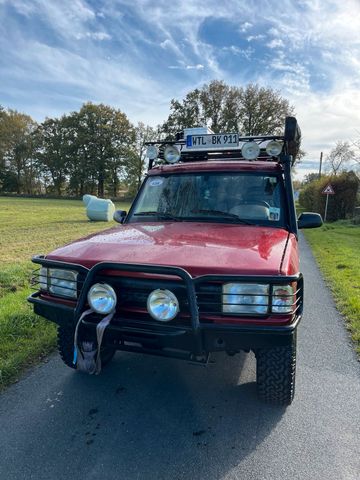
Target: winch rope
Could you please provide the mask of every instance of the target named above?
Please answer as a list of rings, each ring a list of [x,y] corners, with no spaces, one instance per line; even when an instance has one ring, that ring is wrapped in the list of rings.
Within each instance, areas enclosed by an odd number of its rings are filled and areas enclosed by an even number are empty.
[[[81,342],[81,347],[79,346],[78,339],[78,334],[81,323],[85,317],[95,312],[91,308],[82,313],[76,325],[74,336],[74,354],[73,363],[76,367],[76,369],[83,371],[89,374],[99,374],[101,371],[101,348],[104,332],[114,316],[114,311],[104,317],[97,325],[96,330],[97,344],[97,348],[94,348],[94,343],[90,341]]]

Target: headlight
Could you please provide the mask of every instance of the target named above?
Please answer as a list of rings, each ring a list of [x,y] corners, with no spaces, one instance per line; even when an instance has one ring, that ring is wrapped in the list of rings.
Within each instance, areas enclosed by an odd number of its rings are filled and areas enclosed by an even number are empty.
[[[41,267],[40,271],[39,278],[40,289],[51,293],[55,295],[73,298],[77,298],[77,280],[78,272],[69,270]]]
[[[273,285],[272,306],[272,313],[293,313],[294,293],[294,288],[290,285]]]
[[[170,321],[175,318],[179,311],[179,303],[177,297],[171,291],[164,289],[157,289],[150,293],[147,300],[147,309],[150,315],[156,320],[165,322]]]
[[[43,290],[47,291],[48,289],[48,270],[47,268],[42,266],[40,269],[40,272],[38,278],[38,282],[40,286],[40,289]],[[35,276],[35,280],[36,282],[36,278]]]
[[[231,283],[223,284],[223,313],[259,314],[265,314],[268,312],[269,294],[269,285],[258,284],[248,283],[250,284]]]
[[[88,293],[88,302],[91,308],[96,312],[102,314],[108,314],[114,310],[117,302],[117,298],[116,294],[114,290],[109,284],[98,283],[93,285],[90,289]]]

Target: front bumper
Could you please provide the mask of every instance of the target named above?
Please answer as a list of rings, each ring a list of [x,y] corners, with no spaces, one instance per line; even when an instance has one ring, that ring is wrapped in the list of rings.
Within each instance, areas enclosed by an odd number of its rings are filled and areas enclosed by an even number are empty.
[[[126,322],[115,316],[112,323],[107,327],[103,341],[104,345],[108,345],[120,350],[143,353],[147,353],[177,358],[195,359],[211,352],[225,351],[233,353],[243,350],[253,350],[278,346],[285,346],[291,344],[302,315],[297,315],[295,319],[291,324],[282,326],[258,325],[235,325],[201,324],[195,332],[189,327],[150,324],[145,326],[143,322]],[[52,302],[41,298],[38,292],[31,295],[28,299],[34,306],[35,313],[63,327],[73,327],[76,321],[76,309],[69,306]],[[84,327],[95,331],[99,319],[91,315],[83,320]]]
[[[301,274],[293,276],[218,276],[210,275],[194,278],[186,271],[180,268],[155,265],[122,264],[105,262],[97,264],[89,270],[81,266],[46,259],[40,256],[32,258],[34,263],[47,267],[78,269],[82,276],[82,287],[76,304],[45,297],[39,292],[32,294],[28,299],[33,305],[36,313],[61,326],[73,328],[82,314],[87,308],[87,293],[92,284],[96,282],[100,275],[125,272],[125,275],[147,274],[169,278],[178,277],[186,293],[189,320],[187,324],[161,324],[151,319],[145,322],[133,317],[129,319],[121,314],[116,313],[111,323],[106,329],[103,342],[117,349],[122,350],[155,354],[181,358],[200,357],[210,352],[223,351],[232,352],[287,345],[291,343],[302,315],[303,301],[303,280]],[[229,282],[233,281],[248,282],[267,282],[275,284],[297,282],[298,288],[298,302],[292,317],[283,325],[264,323],[258,318],[254,318],[254,324],[246,323],[219,324],[200,321],[196,287],[201,283],[201,282]],[[83,319],[84,328],[95,331],[101,316],[91,314]]]

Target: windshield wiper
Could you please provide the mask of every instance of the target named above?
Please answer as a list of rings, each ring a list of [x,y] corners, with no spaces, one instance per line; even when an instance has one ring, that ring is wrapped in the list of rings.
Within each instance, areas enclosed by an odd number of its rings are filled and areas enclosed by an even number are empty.
[[[150,211],[145,211],[143,212],[139,212],[132,214],[135,216],[156,216],[160,218],[172,220],[177,221],[182,221],[182,219],[178,217],[166,212]]]
[[[235,220],[239,223],[242,223],[248,225],[254,225],[254,223],[240,218],[238,215],[228,212],[212,209],[201,209],[197,210],[192,210],[191,214],[192,213],[206,213],[214,215],[222,216],[230,218]]]

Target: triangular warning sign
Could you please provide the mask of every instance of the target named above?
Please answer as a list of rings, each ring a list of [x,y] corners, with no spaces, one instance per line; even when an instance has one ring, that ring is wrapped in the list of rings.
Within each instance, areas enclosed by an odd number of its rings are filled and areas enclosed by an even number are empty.
[[[335,192],[331,184],[329,184],[323,189],[322,194],[330,195],[334,195],[335,193]]]

